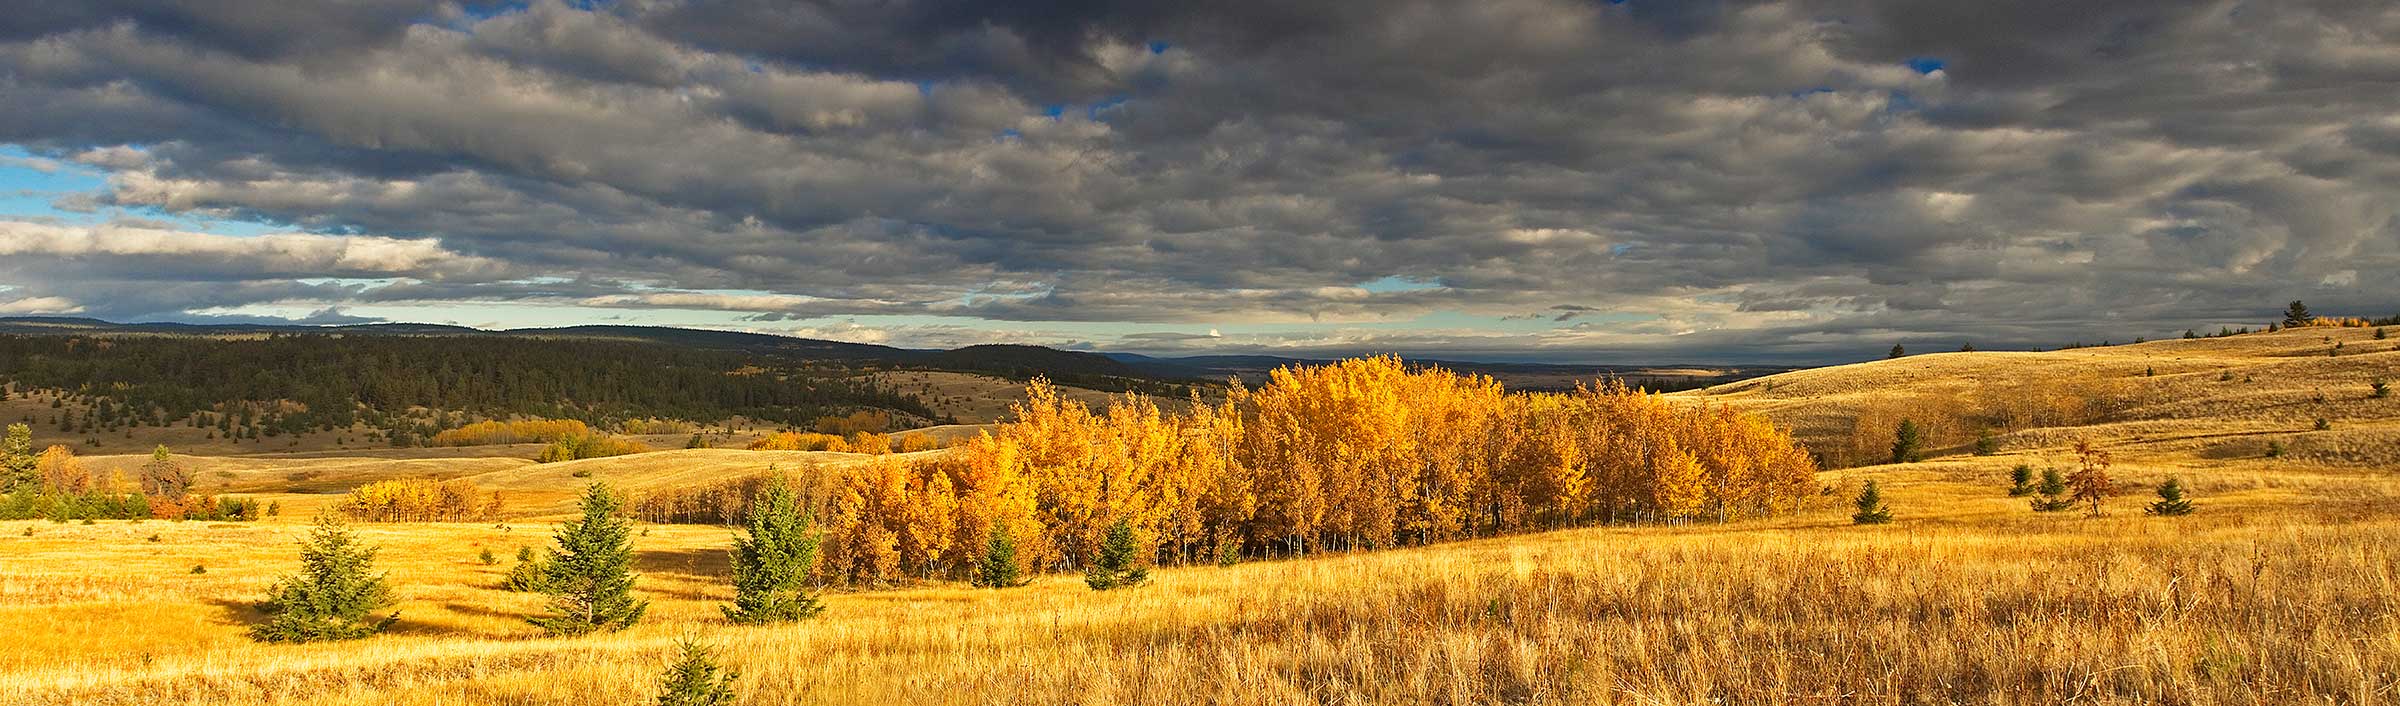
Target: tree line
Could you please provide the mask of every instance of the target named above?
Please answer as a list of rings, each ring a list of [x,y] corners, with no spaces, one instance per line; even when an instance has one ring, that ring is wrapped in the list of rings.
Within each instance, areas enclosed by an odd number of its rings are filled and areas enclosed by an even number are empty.
[[[1385,357],[1278,370],[1260,388],[1233,387],[1226,402],[1168,414],[1144,398],[1128,397],[1100,412],[1061,398],[1047,382],[1036,381],[1010,421],[938,458],[912,461],[885,459],[839,468],[811,468],[789,477],[826,537],[819,574],[835,583],[874,584],[910,578],[969,578],[996,534],[1004,534],[1027,572],[1081,570],[1099,556],[1109,533],[1122,521],[1145,558],[1170,563],[1233,561],[1245,557],[1428,544],[1505,532],[1623,521],[1743,516],[1783,511],[1815,491],[1812,459],[1783,431],[1760,418],[1721,407],[1680,406],[1650,394],[1613,385],[1567,393],[1510,394],[1489,378],[1407,365]],[[742,480],[711,488],[679,489],[635,499],[636,515],[654,521],[722,521],[740,517],[760,481]]]
[[[91,400],[109,425],[162,425],[192,419],[251,431],[264,424],[271,433],[344,428],[361,423],[414,437],[439,433],[407,413],[412,407],[492,416],[531,415],[609,426],[628,419],[719,420],[738,416],[793,425],[869,407],[935,419],[922,400],[870,380],[799,366],[759,369],[754,355],[637,342],[576,340],[279,334],[262,337],[0,335],[0,381],[26,388],[58,389]]]
[[[138,518],[251,521],[275,512],[273,505],[262,509],[255,500],[197,492],[190,474],[164,445],[158,446],[132,479],[120,472],[100,473],[87,468],[69,447],[57,444],[35,453],[29,426],[11,423],[0,436],[0,519],[50,519],[55,521]]]

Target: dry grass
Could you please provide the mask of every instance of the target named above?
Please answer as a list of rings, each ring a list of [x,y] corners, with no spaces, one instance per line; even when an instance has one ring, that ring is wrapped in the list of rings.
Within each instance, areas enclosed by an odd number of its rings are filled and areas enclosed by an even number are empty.
[[[633,703],[643,696],[674,637],[697,631],[720,645],[743,672],[748,703],[1654,703],[1830,701],[1864,703],[2380,703],[2392,700],[2400,663],[2400,530],[2391,478],[2253,467],[2195,483],[2203,514],[2172,520],[2139,517],[2135,498],[2120,498],[2108,519],[2034,514],[1992,491],[1993,465],[1950,464],[1883,473],[1902,522],[1882,528],[1849,527],[1837,508],[1751,525],[1581,530],[1364,555],[1161,572],[1153,587],[1098,595],[1061,576],[1012,592],[943,587],[831,596],[825,618],[786,628],[724,626],[711,605],[724,599],[724,529],[662,526],[637,539],[653,618],[629,633],[579,640],[543,639],[518,619],[535,600],[493,589],[504,569],[473,561],[486,545],[504,556],[547,535],[542,526],[366,526],[405,598],[401,630],[360,644],[256,646],[240,635],[247,607],[274,574],[289,570],[297,524],[110,523],[96,526],[6,523],[0,613],[16,648],[0,659],[0,701],[12,703]]]
[[[727,599],[726,529],[657,525],[635,539],[651,616],[630,632],[582,639],[547,639],[521,620],[538,599],[493,588],[514,558],[485,567],[474,559],[486,547],[511,558],[519,545],[546,542],[549,526],[518,520],[507,530],[472,524],[360,525],[398,586],[403,620],[395,633],[347,645],[272,646],[247,642],[240,627],[255,617],[246,604],[294,564],[301,517],[259,524],[0,522],[0,703],[588,704],[642,702],[673,640],[703,635],[742,673],[743,704],[1625,703],[2380,704],[2400,701],[2400,475],[2388,439],[2400,405],[2337,399],[2334,430],[2235,411],[2182,400],[2206,392],[2232,410],[2340,387],[2367,361],[2275,356],[2273,341],[2204,341],[2253,351],[2154,346],[2057,353],[1948,355],[1802,373],[1765,390],[1721,388],[1711,392],[1789,418],[1840,418],[1876,395],[1973,395],[1955,376],[1974,371],[2125,376],[2124,366],[2160,369],[2127,387],[2124,406],[2091,426],[2015,430],[1998,456],[1879,466],[1823,474],[1829,492],[1797,516],[1723,525],[1619,527],[1486,539],[1410,550],[1200,569],[1167,569],[1148,588],[1095,594],[1073,576],[1002,592],[947,585],[829,596],[826,615],[794,627],[729,626],[714,606]],[[2022,499],[2004,497],[2006,468],[2016,463],[2065,464],[2062,443],[2098,438],[2117,454],[2118,496],[2109,517],[2028,512]],[[575,463],[617,483],[675,484],[723,473],[765,457],[729,449],[487,469],[478,477],[524,494],[567,493]],[[1895,525],[1855,527],[1847,519],[1847,496],[1867,477],[1881,481],[1898,517]],[[2156,481],[2181,476],[2202,509],[2191,517],[2151,518],[2138,513]],[[2243,450],[2282,438],[2295,450],[2276,460]],[[2217,365],[2255,374],[2256,383],[2221,387]],[[2304,447],[2341,454],[2335,461],[2302,453]]]

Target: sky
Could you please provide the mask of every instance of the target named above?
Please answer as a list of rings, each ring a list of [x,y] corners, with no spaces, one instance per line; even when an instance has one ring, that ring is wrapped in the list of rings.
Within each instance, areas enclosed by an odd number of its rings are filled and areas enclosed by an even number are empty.
[[[0,14],[0,313],[134,321],[351,323],[405,321],[500,327],[622,323],[744,330],[914,347],[1013,342],[1140,353],[1401,354],[1434,358],[1607,363],[1813,363],[1878,358],[1896,342],[1917,350],[2050,346],[2263,324],[2293,298],[2324,314],[2388,316],[2400,306],[2400,3],[2360,0],[1926,3],[1909,0],[1375,0],[1178,2],[890,0],[649,0],[491,3],[448,0],[83,0]]]

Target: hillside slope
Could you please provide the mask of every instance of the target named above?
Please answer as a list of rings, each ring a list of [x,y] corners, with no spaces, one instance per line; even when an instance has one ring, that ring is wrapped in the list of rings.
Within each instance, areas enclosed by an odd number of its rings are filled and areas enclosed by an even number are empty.
[[[2281,460],[2361,467],[2400,467],[2400,393],[2377,399],[2371,385],[2380,378],[2400,385],[2400,337],[2376,341],[2373,328],[2308,328],[2290,331],[2054,351],[1940,353],[1790,372],[1673,395],[1677,399],[1726,404],[1762,413],[1787,426],[1834,466],[1887,461],[1894,427],[1904,418],[1930,429],[1935,452],[1967,453],[1980,433],[1990,429],[1997,452],[2051,449],[2083,438],[2138,456],[2178,455],[2222,460],[2263,456],[2270,441],[2284,445]],[[2330,428],[2315,429],[2319,418]]]

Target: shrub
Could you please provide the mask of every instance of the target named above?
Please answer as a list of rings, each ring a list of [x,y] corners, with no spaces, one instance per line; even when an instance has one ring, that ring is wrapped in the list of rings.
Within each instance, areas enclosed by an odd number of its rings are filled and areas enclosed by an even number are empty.
[[[1893,518],[1889,508],[1884,505],[1881,497],[1878,482],[1869,479],[1853,503],[1857,511],[1852,515],[1855,524],[1865,525],[1887,523]]]
[[[2325,431],[2331,429],[2331,424],[2328,419],[2320,417],[2314,420],[2313,429],[2319,431]]]
[[[479,563],[488,566],[499,564],[499,559],[489,547],[485,547],[480,550],[478,557]]]
[[[1980,430],[1974,446],[1974,456],[1990,456],[1996,453],[1998,444],[1997,440],[1988,427]]]
[[[548,463],[622,455],[646,452],[653,449],[638,441],[597,434],[577,434],[563,437],[553,442],[538,455],[537,462]]]
[[[2370,386],[2371,390],[2370,397],[2378,399],[2389,397],[2389,391],[2388,382],[2384,380],[2379,379],[2371,382]]]
[[[584,422],[577,420],[528,419],[509,421],[483,421],[436,433],[426,442],[433,446],[460,446],[526,443],[549,443],[573,436],[590,436],[593,432]]]

